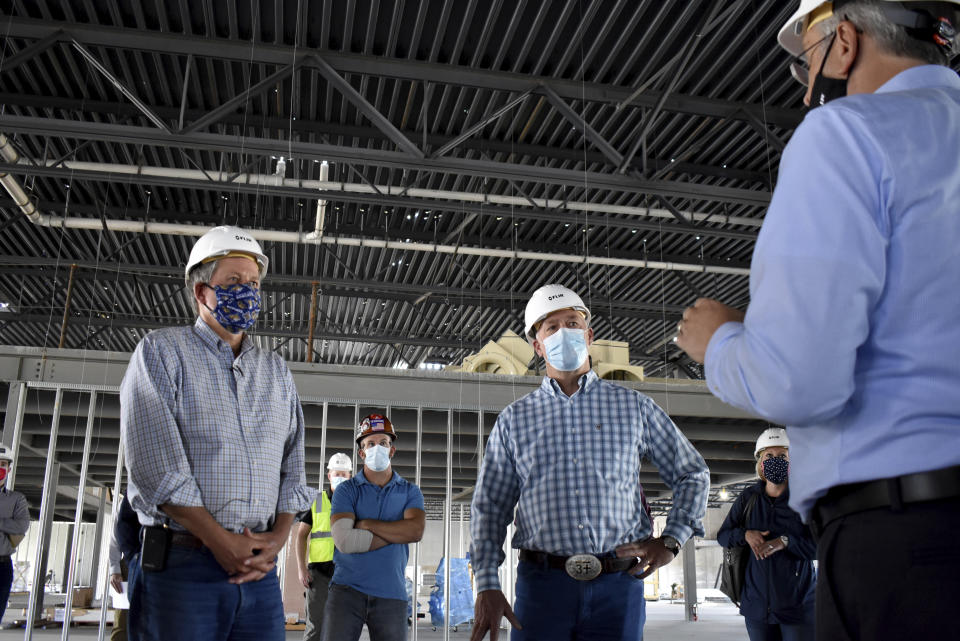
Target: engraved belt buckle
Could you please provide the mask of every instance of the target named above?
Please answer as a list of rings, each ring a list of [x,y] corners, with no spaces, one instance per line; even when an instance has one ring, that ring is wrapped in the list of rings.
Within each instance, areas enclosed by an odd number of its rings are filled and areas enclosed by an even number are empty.
[[[600,575],[602,571],[602,565],[600,560],[595,556],[591,554],[577,554],[569,557],[565,563],[565,570],[569,576],[577,580],[584,581],[588,581],[593,579]]]

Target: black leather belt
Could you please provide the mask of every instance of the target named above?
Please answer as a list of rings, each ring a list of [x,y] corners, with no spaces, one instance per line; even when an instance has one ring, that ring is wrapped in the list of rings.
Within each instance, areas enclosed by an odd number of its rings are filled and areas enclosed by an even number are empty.
[[[889,508],[895,511],[901,510],[904,504],[941,500],[960,497],[960,465],[938,470],[866,482],[836,486],[832,488],[818,500],[813,509],[813,521],[820,530],[832,521],[847,515],[878,508]]]
[[[546,566],[551,568],[568,570],[568,560],[581,556],[589,556],[591,555],[559,556],[532,550],[519,550],[519,560]],[[620,558],[616,557],[597,557],[600,564],[600,573],[613,573],[626,571],[638,563],[635,557]]]
[[[199,549],[203,547],[203,544],[201,540],[195,536],[189,533],[174,532],[171,536],[171,544],[180,547],[195,549]]]

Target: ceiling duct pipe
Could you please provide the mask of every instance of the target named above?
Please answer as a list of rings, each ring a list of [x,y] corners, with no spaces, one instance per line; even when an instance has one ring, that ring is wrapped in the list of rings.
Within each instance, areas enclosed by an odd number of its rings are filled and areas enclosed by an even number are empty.
[[[321,238],[327,206],[327,200],[322,198],[317,201],[315,229],[312,233],[307,235],[307,240],[317,240]],[[322,183],[328,181],[329,169],[329,162],[323,161],[320,167],[320,172],[319,181]]]
[[[725,274],[749,276],[749,268],[702,264],[524,251],[416,242],[407,242],[339,236],[323,236],[290,231],[251,229],[250,234],[258,240],[286,243],[366,247],[407,251],[553,262],[678,271]],[[164,234],[200,237],[209,230],[209,226],[128,220],[70,217],[39,213],[26,196],[18,180],[12,175],[4,174],[0,180],[31,222],[40,226],[65,229],[108,230],[119,232]],[[182,169],[150,168],[122,165],[109,165],[140,176],[158,175],[195,178],[194,173],[202,176],[204,172]],[[0,141],[6,144],[0,148],[4,158],[11,162],[25,164],[4,136]],[[107,165],[96,163],[63,163],[79,171],[97,169],[102,171]],[[289,181],[301,187],[309,183],[320,184],[320,181]],[[246,176],[250,178],[276,181],[276,176]],[[351,186],[341,183],[328,183],[340,188]],[[367,185],[351,185],[359,190]],[[219,172],[214,172],[219,176],[227,176]],[[424,192],[436,190],[418,190]]]
[[[23,213],[34,223],[38,223],[39,212],[24,190],[16,177],[8,173],[0,173],[0,182]],[[19,155],[6,136],[0,132],[0,156],[6,163],[17,164],[20,160]]]
[[[58,163],[54,160],[33,162],[21,158],[18,162],[28,171],[33,166],[61,167],[73,170],[78,176],[83,172],[110,173],[135,176],[197,180],[213,184],[222,183],[226,186],[237,184],[280,186],[383,196],[395,196],[510,206],[522,208],[559,209],[584,212],[675,219],[675,214],[668,209],[539,198],[532,198],[472,192],[430,189],[381,184],[347,183],[327,180],[323,167],[326,161],[321,166],[321,180],[306,180],[282,177],[275,174],[245,174],[233,175],[226,171],[143,166],[66,160]],[[762,225],[762,218],[685,211],[679,213],[693,224],[707,220],[756,228]]]

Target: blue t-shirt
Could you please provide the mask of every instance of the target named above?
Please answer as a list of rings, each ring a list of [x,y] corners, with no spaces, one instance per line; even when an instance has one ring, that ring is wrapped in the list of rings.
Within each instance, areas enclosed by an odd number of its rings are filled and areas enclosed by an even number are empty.
[[[407,600],[404,570],[408,559],[408,544],[389,544],[377,550],[354,554],[345,554],[336,549],[334,553],[335,571],[331,582],[351,587],[369,596],[402,600]],[[424,500],[421,490],[395,472],[389,482],[382,488],[368,482],[362,471],[354,477],[340,484],[333,496],[331,514],[354,513],[356,520],[371,519],[386,521],[402,520],[406,509],[424,509]]]

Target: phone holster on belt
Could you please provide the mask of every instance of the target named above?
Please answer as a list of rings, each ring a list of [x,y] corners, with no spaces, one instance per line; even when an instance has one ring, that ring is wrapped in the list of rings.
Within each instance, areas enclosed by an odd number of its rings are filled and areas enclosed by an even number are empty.
[[[171,543],[172,533],[169,528],[162,526],[149,526],[143,528],[143,535],[140,559],[142,569],[146,571],[159,572],[165,569]]]

